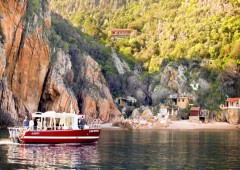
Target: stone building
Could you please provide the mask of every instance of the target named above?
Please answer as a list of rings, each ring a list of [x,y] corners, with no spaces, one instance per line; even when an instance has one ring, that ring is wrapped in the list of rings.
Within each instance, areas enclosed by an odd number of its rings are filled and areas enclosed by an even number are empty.
[[[185,96],[179,96],[177,99],[177,107],[181,109],[185,109],[189,104],[189,97]]]

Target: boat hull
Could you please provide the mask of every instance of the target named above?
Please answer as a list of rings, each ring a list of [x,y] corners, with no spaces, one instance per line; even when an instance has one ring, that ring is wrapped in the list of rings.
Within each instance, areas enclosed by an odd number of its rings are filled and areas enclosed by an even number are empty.
[[[84,130],[48,130],[44,131],[44,130],[39,131],[35,130],[29,130],[22,134],[20,138],[19,138],[22,143],[39,143],[50,144],[69,143],[93,143],[98,142],[99,137],[100,135],[101,129],[86,129]]]

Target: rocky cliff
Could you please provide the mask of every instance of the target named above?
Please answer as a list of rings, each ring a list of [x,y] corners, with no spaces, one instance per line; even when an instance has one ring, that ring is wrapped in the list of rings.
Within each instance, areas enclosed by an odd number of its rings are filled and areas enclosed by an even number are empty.
[[[21,115],[27,114],[38,109],[38,105],[41,95],[45,78],[49,64],[49,48],[48,41],[43,38],[47,33],[48,28],[46,22],[50,18],[49,12],[42,8],[38,10],[44,12],[43,16],[39,11],[27,21],[26,12],[29,8],[26,0],[16,1],[12,0],[10,1],[0,1],[0,12],[1,18],[0,20],[2,32],[4,35],[4,40],[1,45],[2,47],[1,60],[3,64],[1,68],[1,95],[0,99],[1,107],[2,123],[12,122],[16,122],[22,117]],[[10,117],[10,119],[6,119],[6,117]],[[44,0],[42,3],[46,3]]]
[[[112,121],[116,118],[121,114],[118,110],[113,102],[112,97],[108,88],[105,80],[101,73],[101,69],[99,68],[98,63],[91,58],[91,56],[84,54],[80,54],[73,59],[73,58],[60,49],[58,49],[52,54],[56,59],[49,71],[49,73],[45,83],[45,86],[40,104],[41,110],[51,110],[51,109],[63,112],[66,111],[70,111],[70,106],[72,105],[75,112],[79,112],[86,115],[87,118],[90,122],[92,119],[99,118],[103,122],[108,122]]]
[[[98,117],[106,122],[112,121],[117,117],[115,116],[120,116],[120,113],[115,106],[111,95],[106,82],[97,63],[89,56],[83,55],[83,61],[88,64],[82,64],[82,68],[80,73],[79,73],[81,77],[81,82],[84,82],[84,85],[82,87],[83,92],[82,90],[81,96],[83,101],[82,113],[86,113],[92,117]],[[90,90],[89,87],[93,87]]]
[[[19,124],[24,116],[36,111],[54,110],[61,112],[70,110],[71,103],[75,111],[86,114],[89,119],[94,118],[100,118],[103,122],[107,122],[121,114],[116,108],[113,102],[105,81],[97,64],[91,57],[85,57],[89,59],[78,60],[82,67],[78,67],[79,77],[75,82],[76,78],[73,73],[72,62],[69,55],[64,53],[61,49],[51,49],[49,41],[49,36],[51,25],[51,18],[47,0],[38,1],[34,0],[30,1],[24,0],[13,0],[7,1],[5,0],[0,2],[0,58],[0,125],[13,124]],[[85,80],[89,80],[88,86],[83,86],[77,83],[86,83]],[[90,90],[96,86],[99,87],[94,92]],[[84,56],[82,53],[78,55]]]

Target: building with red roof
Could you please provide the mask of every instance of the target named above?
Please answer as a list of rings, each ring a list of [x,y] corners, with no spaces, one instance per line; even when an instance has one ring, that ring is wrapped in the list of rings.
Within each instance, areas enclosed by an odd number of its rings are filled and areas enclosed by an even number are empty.
[[[201,111],[200,107],[192,107],[190,110],[190,116],[199,116],[200,115],[200,111]]]
[[[240,97],[236,98],[229,98],[226,100],[227,104],[227,107],[230,108],[240,107]]]
[[[199,107],[192,107],[189,112],[189,120],[192,122],[199,122],[200,119],[199,119],[201,111],[201,108]]]
[[[132,33],[133,29],[111,29],[111,33],[113,38],[130,38],[130,34]]]

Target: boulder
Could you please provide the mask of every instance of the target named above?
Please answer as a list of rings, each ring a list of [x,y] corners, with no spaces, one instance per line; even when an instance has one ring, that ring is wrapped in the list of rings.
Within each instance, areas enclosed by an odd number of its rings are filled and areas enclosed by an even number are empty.
[[[145,109],[141,115],[141,117],[143,120],[147,120],[153,117],[152,111],[148,108],[146,109]]]
[[[240,109],[233,108],[233,109],[230,108],[226,110],[225,115],[227,120],[230,124],[237,125],[240,123]]]
[[[137,110],[139,109],[134,109],[130,118],[132,119],[136,119],[140,118],[141,115],[139,111]]]

